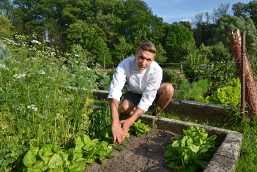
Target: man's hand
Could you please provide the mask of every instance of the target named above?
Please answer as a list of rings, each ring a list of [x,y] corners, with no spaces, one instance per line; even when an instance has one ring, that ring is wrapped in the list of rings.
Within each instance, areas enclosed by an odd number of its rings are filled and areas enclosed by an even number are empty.
[[[113,141],[114,144],[117,142],[120,144],[124,138],[124,130],[121,128],[120,123],[116,122],[113,122],[112,125],[112,132],[114,140]]]
[[[121,123],[123,127],[122,126],[123,130],[123,135],[124,133],[123,138],[124,139],[125,138],[128,132],[131,125],[133,125],[129,122],[128,118],[127,120],[124,120],[120,121],[120,125]]]

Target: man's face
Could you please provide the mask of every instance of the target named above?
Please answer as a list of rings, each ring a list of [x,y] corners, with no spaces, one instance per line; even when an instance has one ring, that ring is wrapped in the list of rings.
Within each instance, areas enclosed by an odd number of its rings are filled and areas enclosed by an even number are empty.
[[[141,51],[136,51],[135,58],[136,56],[136,66],[139,71],[142,71],[146,69],[152,62],[153,60],[154,62],[155,57],[155,53],[154,53],[147,51],[143,51],[139,50]]]

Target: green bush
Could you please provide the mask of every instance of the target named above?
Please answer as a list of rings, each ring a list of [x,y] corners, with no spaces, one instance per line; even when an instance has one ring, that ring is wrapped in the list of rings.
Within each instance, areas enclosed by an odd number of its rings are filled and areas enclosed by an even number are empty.
[[[177,84],[181,84],[184,78],[182,74],[180,72],[176,71],[172,71],[168,69],[163,69],[163,82],[165,82]]]
[[[191,83],[187,80],[183,80],[181,84],[178,92],[174,94],[174,96],[173,98],[180,100],[185,100],[198,101],[200,96],[202,96],[207,92],[210,87],[210,82],[207,80],[202,80],[195,82]]]

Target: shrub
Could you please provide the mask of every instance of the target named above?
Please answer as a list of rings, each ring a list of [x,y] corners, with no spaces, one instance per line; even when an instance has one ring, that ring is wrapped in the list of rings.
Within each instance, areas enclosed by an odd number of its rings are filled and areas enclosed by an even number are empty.
[[[198,101],[199,97],[204,95],[208,90],[210,87],[210,82],[207,80],[202,80],[195,82],[191,83],[187,80],[183,80],[179,90],[178,92],[174,94],[174,98],[180,100],[185,100]]]

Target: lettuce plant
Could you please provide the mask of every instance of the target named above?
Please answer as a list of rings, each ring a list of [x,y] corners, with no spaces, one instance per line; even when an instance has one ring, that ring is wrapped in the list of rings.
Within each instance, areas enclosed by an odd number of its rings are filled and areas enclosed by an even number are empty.
[[[92,163],[97,159],[102,163],[108,158],[112,158],[114,157],[112,148],[107,142],[103,141],[101,142],[96,139],[91,140],[88,135],[84,135],[77,138],[75,142],[76,146],[67,150],[62,149],[55,144],[45,144],[42,148],[36,147],[32,147],[26,154],[23,159],[23,164],[24,162],[25,167],[23,171],[29,172],[56,171],[60,172],[64,171],[71,172],[75,172],[84,171],[85,167]]]
[[[204,169],[207,165],[213,154],[216,148],[215,147],[215,140],[217,136],[215,135],[208,137],[208,132],[204,129],[197,126],[190,126],[186,129],[188,130],[183,130],[183,136],[179,135],[176,135],[175,138],[176,139],[173,143],[168,145],[164,154],[165,161],[170,163],[169,164],[168,166],[176,171],[193,172],[197,170],[202,168]]]
[[[232,106],[234,107],[240,104],[241,100],[241,84],[239,78],[235,79],[234,77],[231,81],[222,87],[217,89],[212,96],[207,96],[206,98],[200,97],[199,96],[199,101],[208,103],[217,104],[225,106]]]

